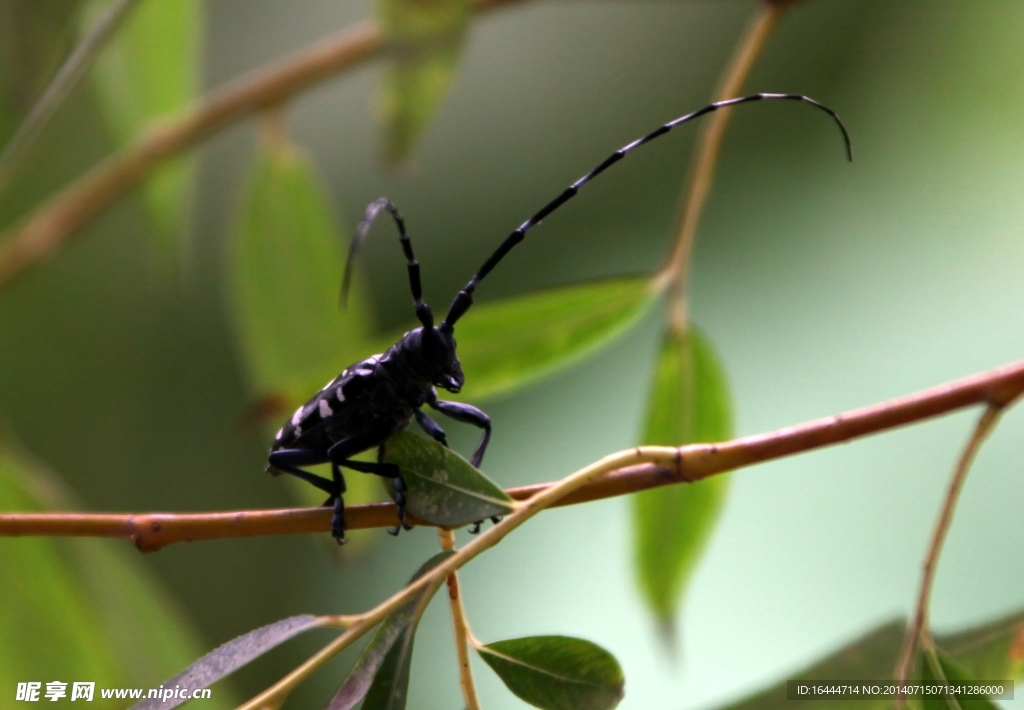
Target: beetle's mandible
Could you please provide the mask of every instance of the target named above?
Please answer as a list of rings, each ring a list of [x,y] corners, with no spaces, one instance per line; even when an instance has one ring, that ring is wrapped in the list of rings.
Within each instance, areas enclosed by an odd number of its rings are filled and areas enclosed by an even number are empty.
[[[405,484],[396,464],[358,461],[351,458],[363,451],[382,447],[386,439],[415,420],[433,439],[447,446],[444,430],[421,409],[425,405],[451,418],[484,429],[471,463],[479,468],[491,436],[490,418],[474,406],[438,399],[437,388],[458,393],[465,381],[456,350],[455,325],[473,304],[473,293],[481,281],[524,237],[525,233],[577,194],[580,188],[634,149],[670,131],[674,127],[724,107],[761,100],[792,100],[807,103],[830,114],[842,132],[848,158],[853,159],[848,132],[834,111],[808,97],[791,94],[756,94],[710,104],[669,122],[615,152],[513,231],[455,297],[441,324],[435,326],[433,312],[423,300],[419,268],[401,214],[386,197],[371,202],[351,244],[342,285],[342,299],[348,291],[354,259],[376,217],[385,210],[396,222],[406,261],[416,315],[422,325],[410,331],[384,353],[367,358],[347,368],[294,413],[277,434],[268,457],[268,471],[295,475],[330,495],[325,505],[333,505],[332,534],[339,543],[344,542],[344,493],[346,489],[342,468],[393,478],[399,523],[405,528]],[[331,463],[332,480],[305,471],[302,466]]]

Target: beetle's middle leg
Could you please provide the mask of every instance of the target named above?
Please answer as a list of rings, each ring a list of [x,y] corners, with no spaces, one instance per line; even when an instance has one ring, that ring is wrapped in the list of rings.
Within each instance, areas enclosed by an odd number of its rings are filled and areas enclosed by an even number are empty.
[[[395,500],[399,521],[402,528],[409,530],[413,527],[405,522],[406,487],[405,483],[400,474],[400,469],[396,464],[380,462],[370,462],[353,460],[349,457],[374,446],[380,446],[383,439],[388,438],[375,431],[348,437],[334,444],[328,451],[328,455],[333,465],[346,467],[356,471],[375,474],[395,480]],[[399,527],[388,530],[392,534],[397,536]]]

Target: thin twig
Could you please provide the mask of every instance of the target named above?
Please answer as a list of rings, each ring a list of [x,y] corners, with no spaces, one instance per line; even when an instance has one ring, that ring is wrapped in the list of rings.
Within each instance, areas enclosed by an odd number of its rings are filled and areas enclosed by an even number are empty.
[[[114,35],[122,22],[140,0],[118,0],[98,17],[85,36],[74,49],[28,114],[0,156],[0,195],[4,191],[23,158],[45,125],[91,67],[96,58]]]
[[[449,604],[458,659],[460,683],[465,703],[465,710],[481,710],[474,682],[468,649],[468,641],[470,633],[461,597],[457,572],[454,572],[447,577],[447,583],[449,595]],[[443,528],[439,528],[438,532],[442,548],[446,550],[454,550],[455,540],[453,531]]]
[[[553,505],[568,505],[627,494],[648,488],[697,480],[722,472],[834,444],[916,422],[976,404],[1005,406],[1024,391],[1024,360],[1000,368],[886,402],[775,431],[714,444],[696,444],[679,448],[642,446],[643,451],[671,452],[671,457],[662,462],[629,463],[598,477]],[[153,551],[172,543],[208,539],[330,531],[331,510],[324,508],[245,511],[191,514],[154,513],[138,514],[20,513],[0,514],[0,536],[37,535],[120,537],[132,540],[141,551]],[[345,529],[394,526],[398,520],[392,502],[348,507],[345,513]],[[545,483],[508,490],[511,497],[522,500],[549,489],[555,484]]]
[[[280,105],[311,86],[380,55],[387,47],[384,35],[374,22],[362,22],[303,49],[288,57],[260,68],[216,90],[180,115],[154,125],[124,150],[106,159],[37,210],[20,226],[0,240],[0,287],[61,244],[135,187],[160,164],[195,145],[222,129],[270,106]],[[480,12],[519,0],[478,0],[475,4]]]
[[[915,614],[906,634],[896,670],[896,680],[902,685],[908,678],[913,666],[915,654],[920,642],[928,637],[930,599],[939,557],[952,520],[961,491],[971,465],[983,442],[997,424],[1006,403],[990,403],[981,416],[959,458],[947,491],[923,564],[923,572],[918,595]],[[901,692],[897,697],[897,708],[902,708],[907,696]]]
[[[697,226],[712,184],[714,172],[725,131],[733,110],[726,108],[712,115],[698,138],[697,153],[686,191],[673,249],[662,273],[664,277],[671,280],[672,290],[670,320],[678,331],[686,331],[687,307],[686,298],[690,256],[692,252]],[[753,66],[785,11],[787,3],[763,3],[737,44],[737,48],[723,74],[713,100],[717,102],[741,95],[743,85]]]

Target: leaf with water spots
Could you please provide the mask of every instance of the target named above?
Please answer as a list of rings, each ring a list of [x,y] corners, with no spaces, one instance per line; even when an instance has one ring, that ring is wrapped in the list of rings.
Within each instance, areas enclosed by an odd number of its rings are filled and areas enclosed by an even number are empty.
[[[504,491],[457,453],[430,439],[407,431],[394,434],[385,444],[384,461],[398,465],[406,485],[406,510],[425,521],[439,525],[458,526],[510,513],[514,504]]]
[[[624,676],[620,665],[610,653],[594,643],[576,638],[561,636],[538,636],[506,640],[476,647],[482,658],[516,696],[536,707],[546,710],[610,710],[618,705],[624,694]]]

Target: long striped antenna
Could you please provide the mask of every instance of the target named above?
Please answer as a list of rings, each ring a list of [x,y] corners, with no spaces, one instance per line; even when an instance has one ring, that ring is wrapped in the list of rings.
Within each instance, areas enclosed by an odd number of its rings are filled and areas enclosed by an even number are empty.
[[[564,191],[511,233],[498,248],[484,263],[473,277],[454,299],[444,320],[439,327],[450,331],[473,303],[472,295],[478,285],[509,252],[524,239],[526,232],[538,225],[549,215],[576,195],[581,187],[621,160],[631,151],[667,133],[673,128],[725,107],[763,100],[788,100],[804,102],[825,112],[836,122],[842,134],[848,159],[852,162],[852,147],[849,135],[839,116],[830,108],[804,95],[760,93],[737,98],[716,102],[664,124],[655,130],[619,149],[589,172],[568,187]]]

